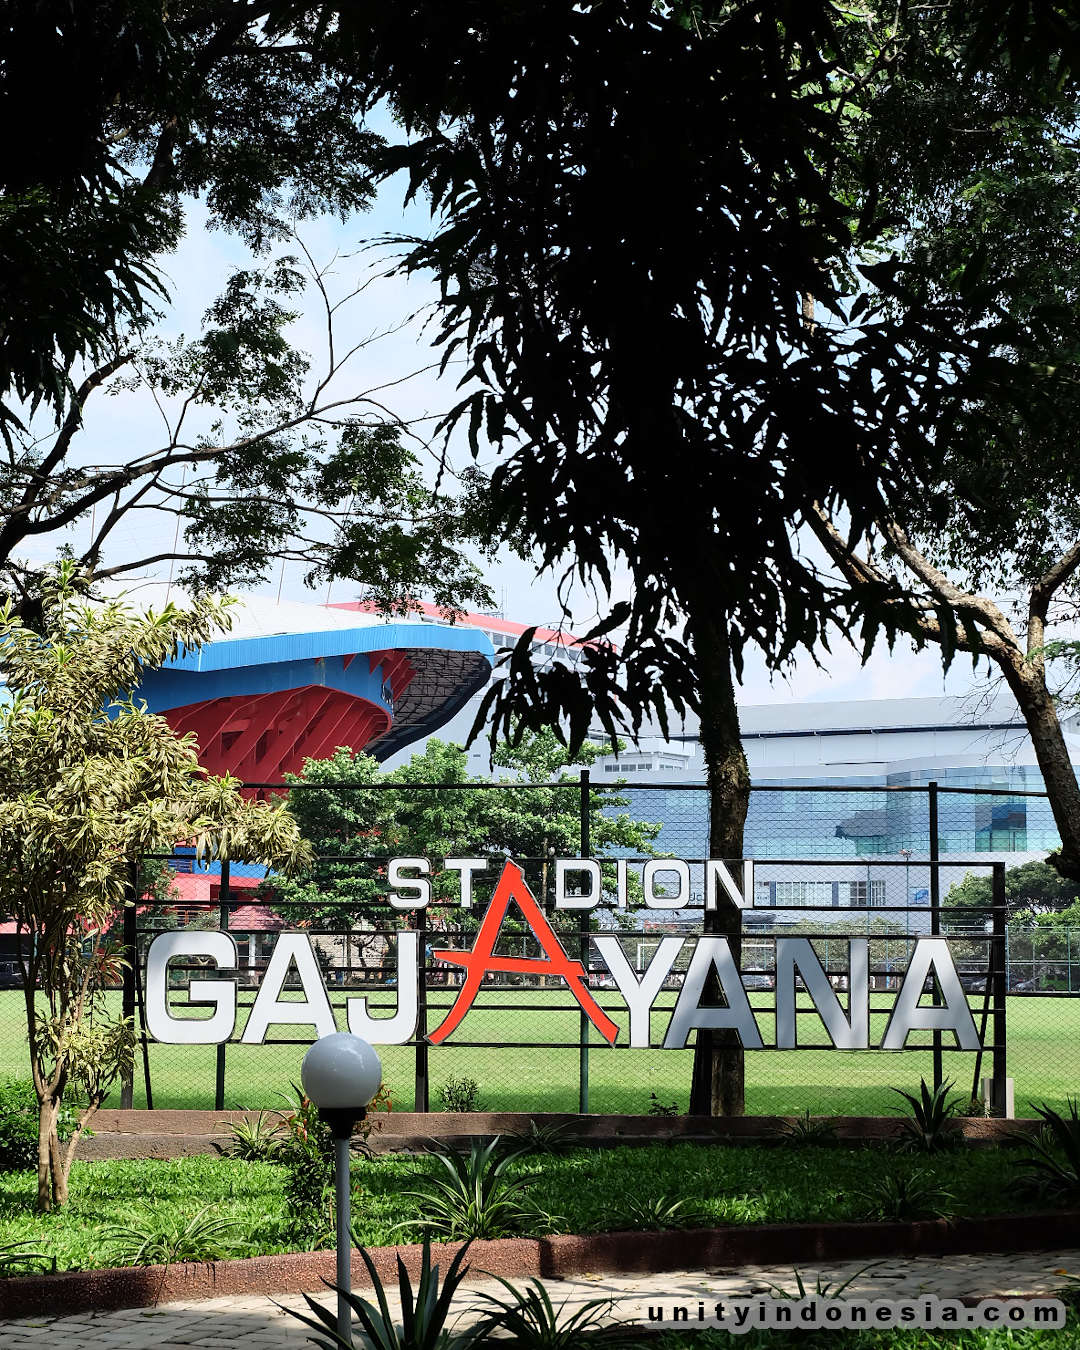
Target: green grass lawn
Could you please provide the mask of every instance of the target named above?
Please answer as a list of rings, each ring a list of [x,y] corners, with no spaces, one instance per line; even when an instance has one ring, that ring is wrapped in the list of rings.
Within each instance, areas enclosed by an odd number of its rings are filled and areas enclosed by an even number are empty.
[[[867,1205],[861,1194],[886,1168],[925,1169],[953,1196],[947,1208],[961,1216],[1024,1209],[1017,1197],[1013,1169],[999,1150],[969,1150],[917,1159],[857,1148],[731,1147],[660,1144],[638,1148],[576,1149],[560,1156],[530,1156],[511,1163],[511,1173],[534,1177],[527,1194],[540,1211],[531,1232],[585,1232],[638,1226],[631,1216],[633,1203],[683,1198],[700,1212],[694,1222],[703,1225],[861,1218]],[[0,1174],[0,1245],[29,1240],[63,1269],[114,1264],[116,1256],[109,1230],[119,1227],[158,1231],[189,1220],[206,1206],[216,1218],[236,1223],[234,1255],[292,1250],[285,1199],[286,1167],[198,1156],[168,1161],[75,1162],[72,1172],[70,1204],[50,1216],[34,1213],[35,1178],[32,1173]],[[353,1213],[358,1239],[366,1245],[386,1244],[418,1236],[406,1223],[421,1216],[420,1203],[403,1195],[423,1172],[435,1172],[434,1159],[405,1155],[386,1155],[353,1163]]]
[[[576,1040],[579,1015],[565,991],[509,991],[484,991],[453,1037],[495,1044],[476,1047],[430,1046],[431,1106],[438,1110],[438,1087],[451,1077],[469,1076],[478,1082],[484,1109],[537,1112],[577,1110],[578,1056],[577,1048],[513,1047],[512,1042]],[[889,1088],[917,1089],[920,1076],[931,1077],[931,1051],[923,1047],[902,1052],[762,1051],[746,1055],[747,1111],[761,1114],[894,1114],[904,1105]],[[1080,999],[1013,997],[1008,1002],[1008,1071],[1016,1080],[1017,1114],[1031,1115],[1030,1100],[1062,1107],[1070,1094],[1080,1093]],[[610,1049],[600,1041],[589,1054],[589,1107],[592,1112],[645,1113],[653,1092],[661,1102],[687,1108],[691,1051]],[[227,1046],[225,1104],[258,1107],[281,1105],[278,1094],[298,1078],[303,1045]],[[215,1046],[150,1046],[150,1068],[155,1107],[213,1107]],[[24,1012],[19,992],[0,992],[0,1076],[27,1076]],[[413,1047],[379,1047],[396,1109],[413,1108]],[[971,1089],[974,1055],[949,1051],[944,1055],[945,1070],[966,1098]],[[874,994],[872,1000],[871,1043],[880,1040],[892,995]],[[438,1025],[454,995],[439,988],[430,992],[429,1029]],[[820,1021],[809,1011],[800,1018],[799,1037],[810,1042],[824,1039]],[[626,1010],[618,996],[605,993],[601,1000],[625,1033]],[[766,1044],[773,1036],[772,1013],[760,1005],[757,1014]],[[653,1016],[653,1039],[661,1040],[668,1014],[658,1009]],[[136,1105],[144,1104],[141,1056],[136,1073]],[[279,1033],[307,1038],[311,1028],[301,1026]],[[911,1039],[927,1047],[928,1034],[916,1033]],[[369,995],[374,1007],[393,995]],[[335,1007],[339,1025],[345,1027],[344,1007]],[[663,994],[660,1002],[669,1009],[674,995]],[[754,1004],[763,1005],[769,996],[753,995]],[[246,1014],[252,993],[242,992]]]

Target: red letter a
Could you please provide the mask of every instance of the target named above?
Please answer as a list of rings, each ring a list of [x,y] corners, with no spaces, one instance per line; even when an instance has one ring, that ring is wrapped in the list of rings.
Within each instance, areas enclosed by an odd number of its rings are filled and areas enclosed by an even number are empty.
[[[463,985],[444,1022],[426,1038],[438,1045],[455,1029],[471,1006],[487,972],[525,973],[564,978],[586,1015],[609,1044],[615,1041],[619,1029],[597,1004],[584,984],[585,970],[581,962],[570,959],[530,891],[518,866],[507,860],[471,952],[442,950],[433,952],[434,958],[462,966],[468,972]],[[494,948],[511,900],[516,903],[548,959],[494,956]]]

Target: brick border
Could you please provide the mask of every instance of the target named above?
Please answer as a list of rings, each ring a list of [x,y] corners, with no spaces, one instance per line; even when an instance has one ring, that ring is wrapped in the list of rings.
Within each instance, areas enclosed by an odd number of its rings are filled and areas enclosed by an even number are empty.
[[[1080,1211],[903,1223],[865,1223],[748,1225],[654,1233],[624,1232],[476,1241],[470,1251],[469,1264],[475,1273],[490,1272],[507,1278],[558,1277],[587,1273],[632,1274],[722,1266],[798,1264],[856,1259],[1051,1250],[1075,1244],[1080,1225]],[[0,1316],[10,1318],[151,1306],[159,1302],[309,1292],[334,1279],[334,1252],[321,1251],[162,1267],[126,1267],[0,1279]],[[381,1278],[393,1279],[399,1255],[415,1280],[419,1267],[421,1247],[415,1244],[369,1249]],[[371,1284],[357,1253],[351,1267],[356,1288]],[[436,1248],[443,1267],[461,1244],[444,1244]]]
[[[431,1138],[451,1143],[527,1131],[530,1123],[565,1126],[579,1141],[594,1146],[639,1145],[662,1141],[746,1143],[776,1142],[777,1124],[792,1117],[752,1116],[722,1118],[701,1116],[653,1117],[638,1115],[593,1115],[491,1112],[465,1114],[394,1112],[379,1116],[370,1141],[376,1152],[423,1149]],[[258,1111],[160,1110],[153,1111],[108,1109],[98,1112],[93,1121],[94,1136],[80,1145],[78,1156],[86,1160],[128,1157],[176,1157],[215,1152],[214,1145],[227,1142],[223,1126],[241,1119],[256,1120]],[[949,1126],[974,1145],[1004,1142],[1017,1133],[1033,1132],[1042,1121],[957,1118]],[[881,1143],[894,1137],[901,1126],[901,1117],[822,1117],[830,1121],[842,1142]]]

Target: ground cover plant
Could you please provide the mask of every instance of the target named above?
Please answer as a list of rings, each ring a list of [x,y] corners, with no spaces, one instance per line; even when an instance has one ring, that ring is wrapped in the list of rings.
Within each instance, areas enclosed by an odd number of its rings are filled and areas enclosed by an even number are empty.
[[[747,1111],[752,1114],[800,1115],[809,1107],[813,1115],[905,1115],[909,1105],[891,1089],[898,1086],[916,1091],[921,1078],[932,1081],[931,1051],[927,1047],[886,1054],[867,1051],[763,1051],[746,1056]],[[452,1077],[472,1077],[479,1085],[485,1110],[539,1112],[577,1111],[578,1050],[538,1047],[523,1053],[488,1047],[465,1047],[451,1044],[429,1048],[433,1108],[438,1108],[437,1087]],[[1063,1112],[1080,1079],[1080,999],[1019,996],[1008,998],[1008,1073],[1015,1078],[1017,1113],[1034,1117],[1034,1102]],[[665,1105],[673,1101],[686,1110],[692,1051],[635,1050],[598,1046],[590,1053],[590,1110],[646,1114],[652,1092]],[[461,1028],[461,1037],[479,1041],[572,1041],[578,1036],[579,1008],[563,990],[484,990]],[[257,1110],[282,1107],[278,1086],[295,1078],[300,1057],[296,1045],[226,1046],[226,1101]],[[154,1044],[149,1049],[155,1107],[212,1108],[213,1104],[215,1047]],[[0,1076],[25,1076],[25,1012],[19,991],[0,991]],[[379,1046],[387,1083],[395,1085],[394,1110],[412,1110],[413,1055],[411,1047]],[[945,1057],[946,1074],[967,1097],[972,1081],[973,1055],[949,1052]],[[879,1037],[894,994],[871,994],[871,1038]],[[429,991],[431,1025],[436,1025],[452,995],[440,988]],[[660,1039],[674,994],[663,993],[653,1020],[653,1040]],[[772,1036],[772,1013],[763,1006],[769,995],[752,994],[765,1040]],[[373,1009],[396,1004],[393,990],[367,994]],[[602,991],[598,1001],[619,1021],[621,1001]],[[242,991],[236,1035],[240,1035],[253,993]],[[551,1013],[505,1008],[512,1003],[552,1005]],[[140,1063],[136,1074],[135,1105],[145,1104]],[[344,1009],[336,1007],[339,1027],[344,1030]]]
[[[643,1207],[660,1213],[675,1195],[693,1201],[693,1225],[849,1220],[862,1217],[867,1207],[862,1193],[883,1164],[881,1150],[840,1147],[814,1151],[810,1168],[805,1150],[764,1146],[731,1147],[665,1143],[634,1148],[592,1149],[577,1147],[560,1154],[516,1156],[501,1175],[527,1181],[540,1209],[531,1232],[584,1232],[636,1227]],[[279,1164],[204,1156],[164,1161],[75,1161],[69,1207],[48,1215],[35,1214],[33,1172],[0,1174],[0,1249],[26,1241],[61,1269],[101,1267],[116,1261],[106,1236],[116,1230],[165,1236],[179,1231],[202,1210],[204,1220],[237,1225],[227,1231],[233,1254],[239,1256],[307,1249],[318,1242],[297,1233],[288,1197],[289,1169]],[[353,1214],[357,1241],[371,1247],[422,1237],[423,1201],[406,1195],[446,1170],[437,1159],[423,1155],[386,1155],[352,1162]],[[1047,1202],[1036,1195],[1017,1197],[1014,1177],[997,1150],[972,1150],[916,1159],[889,1155],[890,1167],[915,1170],[950,1191],[949,1209],[957,1216],[1042,1208]]]

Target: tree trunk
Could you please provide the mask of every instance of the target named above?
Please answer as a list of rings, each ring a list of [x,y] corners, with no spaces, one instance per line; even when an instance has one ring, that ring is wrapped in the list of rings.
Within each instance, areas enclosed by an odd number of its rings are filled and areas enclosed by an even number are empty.
[[[56,1197],[55,1164],[59,1157],[59,1143],[57,1129],[59,1106],[50,1096],[39,1102],[38,1172],[37,1207],[40,1212],[50,1212],[55,1204],[62,1204],[67,1197],[65,1184],[62,1201]]]
[[[700,732],[709,788],[709,857],[736,861],[742,858],[744,829],[751,783],[739,732],[726,614],[715,607],[700,616],[693,616],[689,625],[697,663],[700,697]],[[690,1100],[690,1114],[733,1116],[744,1114],[744,1051],[735,1030],[697,1030]],[[741,911],[719,887],[714,910],[705,910],[703,929],[707,935],[727,937],[737,967],[741,965]],[[714,976],[703,995],[709,1003],[720,1004],[720,990]]]
[[[1026,661],[1018,654],[1015,663],[991,651],[997,661],[1025,719],[1061,842],[1060,850],[1049,855],[1048,860],[1063,877],[1080,882],[1080,789],[1064,738],[1053,699],[1047,690],[1044,672],[1040,666]]]
[[[68,1172],[58,1135],[57,1121],[60,1105],[57,1101],[54,1113],[52,1129],[49,1140],[50,1167],[53,1205],[57,1208],[63,1207],[68,1202]]]

